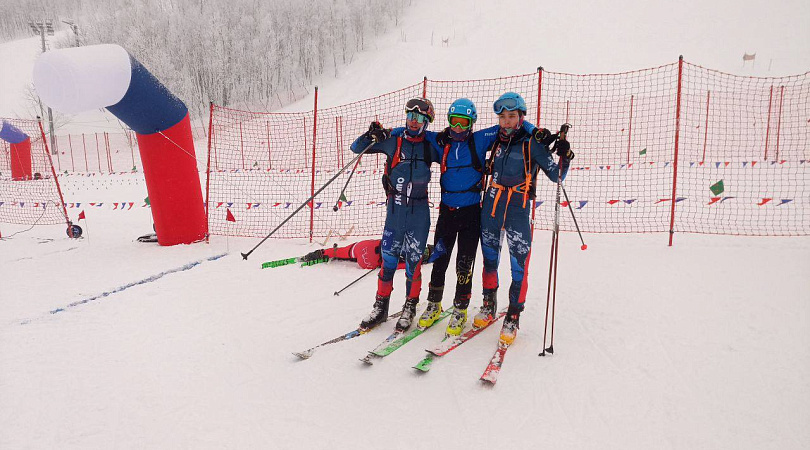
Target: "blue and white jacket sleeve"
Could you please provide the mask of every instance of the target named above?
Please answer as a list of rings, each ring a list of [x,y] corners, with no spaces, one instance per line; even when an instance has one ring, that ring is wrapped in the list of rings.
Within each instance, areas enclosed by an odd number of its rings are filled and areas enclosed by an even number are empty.
[[[554,158],[548,146],[530,139],[532,162],[537,164],[549,180],[556,183],[560,168]],[[565,159],[561,159],[562,169],[562,180],[565,180],[569,167],[569,160]]]
[[[359,154],[368,146],[372,143],[372,140],[366,137],[365,133],[361,135],[351,144],[350,149],[355,153]],[[388,147],[385,143],[391,140],[390,138],[384,141],[374,144],[366,153],[387,153],[386,148]]]

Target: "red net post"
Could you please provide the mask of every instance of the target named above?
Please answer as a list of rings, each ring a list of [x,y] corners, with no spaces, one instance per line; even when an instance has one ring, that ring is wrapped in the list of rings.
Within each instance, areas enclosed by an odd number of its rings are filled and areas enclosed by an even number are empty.
[[[707,90],[706,105],[706,113],[704,127],[703,154],[702,152],[701,163],[705,162],[706,151],[708,140],[709,119],[710,111],[710,95],[711,91]]]
[[[86,166],[86,172],[89,172],[89,165],[87,155],[86,145],[86,141],[84,133],[82,133],[82,139],[84,154]]]
[[[71,222],[66,211],[66,207],[57,175],[54,169],[51,154],[48,148],[41,119],[38,122],[39,129],[45,152],[48,158],[48,163],[56,188],[59,200],[59,205],[61,208],[65,222],[71,237],[73,237],[73,231],[71,226]]]
[[[74,159],[72,143],[71,136],[72,135],[68,134],[69,146],[71,162],[71,172],[75,172],[75,163]]]
[[[102,173],[101,161],[100,156],[100,149],[98,137],[98,132],[94,133],[96,144],[97,157],[98,167],[98,173]]]
[[[423,98],[427,98],[427,78],[425,75],[423,78],[423,83],[422,96]]]
[[[61,151],[59,151],[58,139],[58,135],[54,135],[54,144],[56,152],[57,160],[57,167],[59,172],[61,173],[61,159],[60,157]]]
[[[212,146],[211,148],[212,137],[214,133],[213,124],[213,102],[209,102],[209,127],[207,149],[206,180],[205,217],[206,215],[206,228],[205,232],[206,238],[206,243],[210,242],[210,223],[211,219],[210,214],[210,184],[211,162]]]
[[[669,246],[672,246],[674,230],[676,202],[677,184],[680,129],[681,97],[682,91],[683,57],[679,55],[678,70],[677,95],[676,106],[675,131],[672,185],[671,210],[670,217],[671,217],[669,235]]]
[[[318,93],[318,87],[315,85],[313,118],[313,131],[312,154],[311,181],[311,190],[310,197],[314,197],[315,193],[316,152],[317,142]],[[309,209],[310,207],[310,220],[309,239],[311,243],[313,239],[314,225],[314,198],[310,202]]]
[[[627,153],[627,164],[631,163],[630,162],[630,154],[632,139],[633,112],[634,95],[631,94],[630,99],[630,105],[628,125],[628,130]]]
[[[768,109],[767,118],[766,132],[765,143],[765,148],[763,160],[767,162],[768,156],[768,151],[770,132],[771,115],[773,94],[773,85],[771,85],[769,91]]]
[[[776,150],[775,148],[776,153],[775,157],[778,162],[779,160],[779,148],[781,131],[782,115],[782,111],[784,96],[784,90],[785,86],[783,84],[780,88],[780,93],[779,110],[777,122],[776,139]]]

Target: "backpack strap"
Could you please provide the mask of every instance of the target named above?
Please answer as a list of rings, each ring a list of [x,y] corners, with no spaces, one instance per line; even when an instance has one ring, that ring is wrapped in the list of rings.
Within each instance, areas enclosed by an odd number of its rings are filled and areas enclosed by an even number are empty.
[[[467,140],[468,147],[470,151],[472,165],[475,170],[482,173],[482,165],[480,160],[477,154],[475,143],[472,133],[471,133]]]
[[[396,149],[392,157],[387,159],[386,162],[384,173],[382,177],[382,183],[387,196],[389,196],[396,191],[393,184],[391,183],[390,176],[392,169],[398,165],[401,160],[401,156],[402,136],[397,137],[397,144]]]
[[[429,168],[432,163],[432,154],[431,150],[430,145],[427,141],[427,139],[423,139],[423,159],[425,163],[426,163]]]

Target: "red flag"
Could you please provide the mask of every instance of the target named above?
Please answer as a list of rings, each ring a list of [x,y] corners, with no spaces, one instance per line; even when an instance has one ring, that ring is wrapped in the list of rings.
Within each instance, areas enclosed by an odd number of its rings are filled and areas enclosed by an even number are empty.
[[[86,219],[85,212],[83,211],[85,210],[81,211],[78,217],[78,220]]]
[[[226,221],[236,222],[235,218],[231,212],[227,207],[226,209]]]

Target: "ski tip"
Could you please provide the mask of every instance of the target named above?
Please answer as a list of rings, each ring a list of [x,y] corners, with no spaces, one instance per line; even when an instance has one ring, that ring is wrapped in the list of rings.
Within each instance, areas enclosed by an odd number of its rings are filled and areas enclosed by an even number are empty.
[[[480,380],[484,386],[494,386],[496,383],[497,379],[490,378],[483,376],[480,379]]]
[[[247,260],[248,258],[248,254],[246,253],[240,253],[243,258],[243,260]]]
[[[312,351],[305,351],[303,352],[293,352],[293,355],[297,356],[299,359],[304,360],[309,359],[312,355]]]
[[[367,356],[363,358],[359,358],[360,361],[364,363],[364,365],[366,365],[370,366],[374,364],[372,360],[369,356]]]
[[[339,292],[335,291],[333,295],[335,296],[339,296]]]

